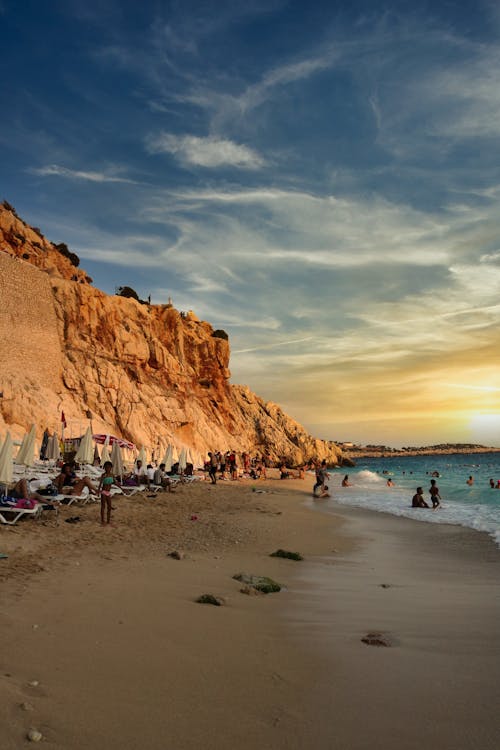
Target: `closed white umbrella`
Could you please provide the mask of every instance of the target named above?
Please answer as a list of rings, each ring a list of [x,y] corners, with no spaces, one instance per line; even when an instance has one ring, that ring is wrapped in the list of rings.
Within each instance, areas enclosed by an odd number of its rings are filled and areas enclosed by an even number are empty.
[[[105,463],[111,460],[109,450],[109,435],[107,435],[105,440],[101,454],[101,465],[104,466],[104,462]]]
[[[145,467],[147,463],[146,452],[144,445],[141,448],[137,457],[137,461],[141,461],[143,466]]]
[[[8,431],[0,452],[0,484],[4,484],[7,485],[11,483],[13,478],[13,470],[12,451],[13,445],[10,433]]]
[[[167,447],[164,457],[161,463],[165,463],[165,470],[166,472],[170,472],[172,468],[172,446],[170,443]]]
[[[112,446],[111,455],[110,459],[113,465],[113,475],[122,479],[124,473],[122,457],[120,448],[117,442],[114,442]]]
[[[182,448],[181,452],[180,452],[178,464],[178,469],[179,473],[185,471],[187,463],[187,453],[185,448]]]
[[[29,432],[24,438],[20,449],[15,461],[18,464],[23,464],[26,466],[32,466],[34,462],[36,429],[33,423]]]
[[[56,433],[52,433],[54,434],[49,438],[47,446],[46,457],[50,460],[55,460],[59,459],[60,453],[59,441]]]
[[[175,464],[179,459],[179,455],[175,446],[176,445],[172,445],[172,463]]]
[[[74,459],[77,463],[84,464],[92,464],[94,458],[93,437],[91,428],[89,426],[81,442]]]

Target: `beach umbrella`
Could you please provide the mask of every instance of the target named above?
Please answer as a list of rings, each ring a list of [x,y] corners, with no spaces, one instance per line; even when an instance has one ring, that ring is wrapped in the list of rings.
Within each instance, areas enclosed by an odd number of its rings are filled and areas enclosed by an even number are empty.
[[[100,457],[98,448],[97,444],[94,445],[93,464],[96,465],[100,464]]]
[[[120,448],[125,448],[129,450],[135,450],[136,446],[132,443],[121,438],[108,434],[100,433],[102,434],[94,434],[93,439],[96,443],[100,444],[104,444],[111,445],[115,442],[118,442]]]
[[[186,470],[187,460],[187,453],[185,448],[182,448],[182,449],[179,456],[178,465],[178,472],[181,473]]]
[[[16,457],[15,462],[17,462],[17,458],[22,456],[25,451],[25,447],[28,437],[28,432],[25,432],[24,436],[23,437]],[[18,445],[20,444],[16,441],[13,445]]]
[[[74,459],[77,463],[84,464],[92,464],[93,462],[94,452],[92,438],[92,433],[90,425],[81,441],[78,449],[75,455]]]
[[[141,461],[143,466],[146,466],[147,463],[146,452],[144,445],[143,445],[140,450],[136,460],[138,461],[140,460]]]
[[[179,459],[179,455],[175,446],[176,445],[172,445],[172,464],[173,464],[177,463]]]
[[[46,453],[46,458],[50,460],[55,460],[59,459],[60,454],[60,450],[59,441],[56,433],[52,433],[54,434],[49,438]]]
[[[25,436],[18,454],[15,460],[16,464],[23,464],[26,466],[32,466],[34,462],[35,441],[36,431],[35,425],[33,424],[29,432]]]
[[[13,446],[10,432],[7,432],[5,440],[0,451],[0,484],[4,484],[7,485],[11,483],[13,478],[13,471],[12,450]]]
[[[118,476],[122,478],[124,473],[122,457],[120,448],[118,443],[114,442],[112,446],[111,455],[110,459],[114,467],[112,467],[114,476]]]
[[[50,437],[48,429],[46,428],[43,433],[43,434],[40,451],[40,460],[44,460],[47,459],[47,452],[49,439]]]
[[[168,444],[165,454],[162,461],[160,462],[165,464],[165,470],[166,472],[170,472],[172,468],[172,445]]]
[[[105,441],[103,445],[103,448],[101,454],[101,465],[111,460],[110,458],[109,447],[109,436],[107,436]]]

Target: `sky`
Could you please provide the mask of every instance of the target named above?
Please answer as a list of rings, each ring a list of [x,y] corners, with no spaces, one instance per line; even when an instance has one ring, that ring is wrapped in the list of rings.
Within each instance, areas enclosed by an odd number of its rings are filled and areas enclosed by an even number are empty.
[[[176,309],[189,310],[230,334],[232,383],[244,383],[264,399],[275,401],[319,438],[399,447],[465,441],[500,446],[500,4],[489,0],[287,2],[283,0],[154,1],[116,0],[0,0],[0,75],[3,105],[0,121],[0,196],[14,205],[19,215],[55,242],[66,242],[99,288],[111,294],[124,284],[161,305],[171,297]]]

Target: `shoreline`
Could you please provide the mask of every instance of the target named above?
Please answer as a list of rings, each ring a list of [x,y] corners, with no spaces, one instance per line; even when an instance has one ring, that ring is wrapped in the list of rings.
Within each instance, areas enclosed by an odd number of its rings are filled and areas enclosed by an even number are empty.
[[[340,505],[331,513],[312,512],[307,482],[270,480],[258,484],[261,494],[244,485],[201,486],[158,501],[177,530],[154,534],[144,511],[147,499],[126,510],[135,524],[142,517],[148,533],[131,545],[127,527],[103,530],[86,526],[32,529],[25,524],[14,534],[0,534],[0,546],[9,535],[22,550],[23,535],[40,545],[38,531],[64,535],[56,551],[38,548],[40,571],[27,579],[12,577],[0,607],[0,636],[12,647],[1,657],[0,716],[5,750],[23,746],[26,727],[37,725],[51,747],[60,748],[178,748],[305,748],[359,750],[373,744],[374,731],[385,748],[414,750],[424,741],[435,750],[493,749],[487,730],[476,735],[486,707],[498,696],[492,681],[498,644],[494,617],[500,605],[488,604],[487,589],[498,592],[498,550],[490,539],[461,527],[435,526]],[[231,575],[243,571],[271,576],[287,586],[283,592],[266,596],[244,596]],[[475,590],[473,632],[464,632],[449,614],[443,590],[457,613]],[[440,693],[429,680],[437,663],[448,701],[464,709],[453,729]],[[393,648],[370,648],[359,641],[370,628],[388,629],[395,640]],[[452,674],[466,673],[465,695],[473,707],[480,696],[482,708],[473,711],[474,732],[465,732],[464,685],[452,684]],[[278,546],[305,554],[304,563],[267,557]],[[166,557],[172,537],[183,538],[186,557],[178,562]],[[210,592],[225,597],[226,607],[194,604],[197,595]],[[466,654],[471,652],[489,696],[469,676]],[[417,629],[409,617],[416,598],[426,615]],[[18,704],[31,701],[34,712],[22,712]],[[494,711],[489,721],[492,738],[496,718]],[[79,533],[85,535],[84,545],[75,545]],[[185,517],[197,509],[196,523]],[[151,513],[151,525],[159,520]]]

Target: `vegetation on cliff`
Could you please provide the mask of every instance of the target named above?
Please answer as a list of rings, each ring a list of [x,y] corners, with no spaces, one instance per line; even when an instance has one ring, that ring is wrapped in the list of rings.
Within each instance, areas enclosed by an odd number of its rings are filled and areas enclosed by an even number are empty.
[[[19,313],[8,344],[4,340],[4,381],[7,398],[0,402],[0,429],[2,421],[21,433],[34,421],[40,434],[46,426],[58,431],[61,409],[75,435],[91,412],[95,432],[116,434],[156,452],[168,441],[202,452],[212,449],[259,452],[297,464],[311,458],[326,459],[331,465],[340,461],[341,451],[332,443],[316,439],[277,406],[260,398],[244,386],[230,385],[228,333],[171,306],[143,304],[132,294],[110,296],[91,286],[87,275],[79,268],[64,242],[56,246],[26,224],[4,203],[0,208],[0,270],[8,279]],[[42,354],[33,347],[33,328],[40,329],[35,338],[44,342]],[[18,354],[17,365],[8,353],[14,351]],[[32,310],[41,311],[34,320]]]

